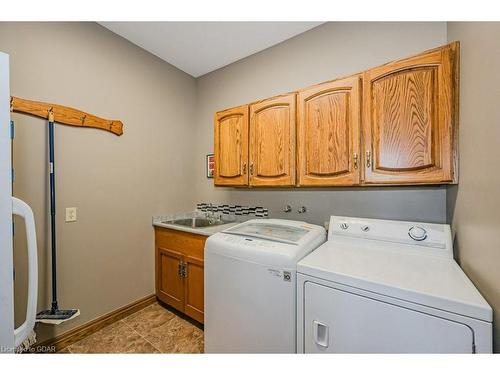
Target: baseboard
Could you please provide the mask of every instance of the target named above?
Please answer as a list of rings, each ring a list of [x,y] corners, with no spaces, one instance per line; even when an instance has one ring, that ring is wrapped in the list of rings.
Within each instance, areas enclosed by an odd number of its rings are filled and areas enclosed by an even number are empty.
[[[56,351],[59,351],[68,346],[117,321],[118,321],[142,309],[155,302],[156,302],[156,295],[152,294],[99,317],[72,329],[60,335],[40,343],[37,343],[36,346],[46,346],[44,347],[54,346]]]

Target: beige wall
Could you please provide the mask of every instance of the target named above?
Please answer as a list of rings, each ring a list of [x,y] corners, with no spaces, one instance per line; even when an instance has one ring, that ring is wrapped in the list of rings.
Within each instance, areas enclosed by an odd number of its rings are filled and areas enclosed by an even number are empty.
[[[302,219],[321,224],[332,214],[362,216],[392,219],[400,219],[445,222],[446,189],[442,187],[422,188],[380,188],[267,190],[213,188],[213,180],[205,179],[204,162],[205,154],[213,152],[213,115],[215,111],[294,90],[313,84],[358,72],[367,68],[423,51],[446,43],[446,23],[328,23],[259,53],[199,78],[197,82],[198,89],[197,118],[198,140],[195,176],[198,200],[229,203],[260,204],[270,207],[270,214],[275,217]],[[294,213],[283,214],[280,209],[287,203],[294,205]],[[296,214],[296,208],[303,203],[309,211],[304,215]]]
[[[500,138],[500,70],[500,23],[448,23],[448,37],[450,41],[457,40],[461,41],[460,138],[460,181],[458,187],[449,187],[447,193],[447,203],[448,219],[455,234],[455,249],[461,266],[493,308],[496,322],[500,319],[500,196],[498,192],[500,184],[500,174],[496,173],[500,156],[499,142]],[[497,323],[495,331],[495,351],[500,353],[500,330]]]
[[[10,54],[12,95],[58,103],[79,108],[106,118],[121,119],[126,127],[121,137],[102,131],[56,125],[57,206],[59,299],[61,308],[81,308],[81,317],[65,324],[56,331],[46,327],[38,332],[42,339],[75,326],[154,292],[154,265],[152,215],[160,213],[191,210],[194,202],[191,137],[193,132],[196,83],[193,78],[94,23],[0,23],[0,51]],[[16,131],[14,162],[16,173],[14,194],[30,204],[35,213],[40,262],[40,296],[39,309],[49,307],[48,248],[46,235],[49,231],[47,197],[46,122],[15,113]],[[24,308],[24,286],[22,226],[17,224],[16,247],[16,321],[22,319]],[[78,206],[78,222],[64,223],[64,208]]]

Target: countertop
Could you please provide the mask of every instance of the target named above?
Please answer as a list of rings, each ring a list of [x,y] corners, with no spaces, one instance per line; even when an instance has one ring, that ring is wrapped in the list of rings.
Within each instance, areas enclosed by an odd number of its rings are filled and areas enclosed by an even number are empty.
[[[206,227],[199,227],[195,228],[182,225],[178,225],[170,223],[165,223],[166,221],[178,219],[184,219],[196,217],[205,217],[197,212],[190,212],[192,213],[174,214],[157,216],[153,217],[153,226],[160,227],[182,231],[201,235],[206,236],[210,236],[216,233],[230,228],[242,222],[241,218],[237,219],[233,217],[222,216],[225,221],[230,220],[235,220],[231,222],[219,225],[210,226]]]

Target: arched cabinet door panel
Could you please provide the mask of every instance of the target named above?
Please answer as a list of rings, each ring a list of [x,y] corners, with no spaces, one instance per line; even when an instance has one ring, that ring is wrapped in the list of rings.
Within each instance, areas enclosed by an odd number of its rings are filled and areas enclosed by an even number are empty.
[[[249,178],[250,186],[295,186],[295,149],[296,105],[296,94],[294,93],[264,100],[250,105],[250,133]]]
[[[359,184],[360,178],[360,157],[359,153],[360,135],[360,75],[321,84],[302,90],[298,94],[297,155],[297,177],[299,186],[347,186]]]
[[[248,185],[248,104],[238,107],[215,113],[214,125],[215,129],[214,150],[215,161],[214,180],[215,185],[228,186],[243,186]]]
[[[394,62],[366,71],[363,76],[364,128],[364,183],[385,184],[406,184],[445,183],[456,182],[455,166],[456,160],[456,97],[458,77],[458,43],[454,43],[407,59]]]

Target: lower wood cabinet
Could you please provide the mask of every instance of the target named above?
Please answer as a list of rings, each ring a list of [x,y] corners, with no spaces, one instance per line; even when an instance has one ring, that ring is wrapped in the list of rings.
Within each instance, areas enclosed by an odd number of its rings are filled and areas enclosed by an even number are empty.
[[[203,259],[199,259],[195,257],[186,256],[184,260],[185,273],[184,280],[185,278],[184,303],[184,311],[186,314],[203,323],[204,307],[204,264]]]
[[[202,323],[204,322],[204,248],[206,237],[204,236],[165,228],[155,227],[155,265],[156,295],[158,299]]]

